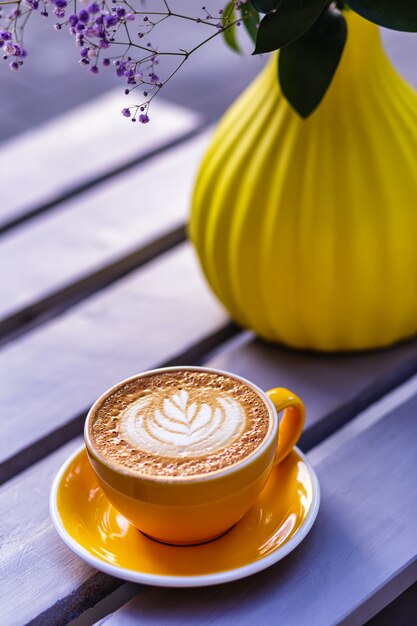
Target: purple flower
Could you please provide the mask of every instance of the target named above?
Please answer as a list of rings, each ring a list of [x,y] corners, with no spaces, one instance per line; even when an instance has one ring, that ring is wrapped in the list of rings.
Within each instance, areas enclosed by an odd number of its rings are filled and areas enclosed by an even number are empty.
[[[18,70],[23,63],[27,53],[20,43],[20,28],[23,32],[26,22],[25,15],[38,8],[41,15],[46,17],[52,13],[60,19],[53,19],[55,29],[60,30],[66,26],[80,52],[79,63],[88,68],[92,74],[99,74],[102,67],[114,67],[114,71],[123,81],[124,94],[129,94],[139,86],[143,96],[142,104],[123,108],[122,115],[142,124],[147,124],[150,120],[148,113],[150,102],[166,82],[155,73],[159,71],[164,77],[164,70],[159,70],[158,65],[159,48],[146,40],[143,46],[138,46],[133,43],[132,39],[135,34],[128,24],[136,19],[135,13],[126,0],[112,0],[108,2],[101,0],[82,0],[82,4],[71,11],[71,4],[69,0],[7,0],[4,4],[12,4],[12,9],[8,8],[4,9],[0,0],[0,46],[11,70]],[[156,20],[140,11],[140,25],[137,30],[146,31],[137,33],[139,38],[148,37],[161,20]],[[225,18],[213,18],[206,11],[208,19],[214,24],[220,20],[218,27],[222,27]],[[166,13],[162,10],[163,19],[172,16],[166,2]],[[133,51],[135,47],[145,51],[144,58]],[[239,0],[232,0],[236,9],[239,9]],[[126,45],[126,34],[129,46],[120,48],[119,45]],[[107,48],[115,49],[115,56]],[[118,30],[122,25],[121,36]]]
[[[21,57],[26,56],[26,53],[23,48],[21,48],[18,44],[14,45],[14,55],[17,57]]]
[[[13,44],[9,42],[5,44],[3,49],[5,56],[5,58],[13,56],[17,59],[21,59],[27,56],[27,51],[17,44]],[[10,66],[13,70],[18,68]],[[18,65],[23,63],[21,60]]]
[[[88,23],[89,19],[89,14],[87,10],[84,9],[80,11],[79,16],[78,16],[80,21],[85,24],[86,23]]]
[[[99,27],[95,25],[90,25],[86,28],[85,33],[86,37],[91,38],[98,37],[100,33]]]
[[[100,6],[96,3],[94,2],[88,6],[88,10],[91,14],[95,14],[99,12],[100,10]]]
[[[106,27],[112,27],[116,25],[118,21],[116,16],[112,15],[106,15],[104,18],[104,22]]]

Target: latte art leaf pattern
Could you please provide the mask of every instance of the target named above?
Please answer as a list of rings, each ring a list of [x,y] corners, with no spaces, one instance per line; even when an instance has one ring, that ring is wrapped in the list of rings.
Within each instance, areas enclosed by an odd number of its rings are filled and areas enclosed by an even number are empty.
[[[187,458],[219,450],[244,431],[245,423],[245,414],[239,402],[228,394],[223,392],[203,403],[196,393],[192,398],[189,391],[181,390],[161,401],[149,396],[138,400],[126,409],[121,419],[121,432],[127,441],[142,451],[165,456]]]

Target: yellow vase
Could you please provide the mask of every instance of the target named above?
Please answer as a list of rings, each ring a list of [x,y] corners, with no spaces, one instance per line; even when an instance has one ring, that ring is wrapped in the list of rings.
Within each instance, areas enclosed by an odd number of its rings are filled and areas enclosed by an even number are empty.
[[[235,320],[265,338],[295,347],[332,351],[381,347],[417,333],[417,93],[397,74],[384,52],[377,27],[349,11],[347,44],[335,78],[320,107],[305,121],[293,111],[278,89],[276,56],[222,118],[203,161],[195,187],[189,232],[208,282]]]

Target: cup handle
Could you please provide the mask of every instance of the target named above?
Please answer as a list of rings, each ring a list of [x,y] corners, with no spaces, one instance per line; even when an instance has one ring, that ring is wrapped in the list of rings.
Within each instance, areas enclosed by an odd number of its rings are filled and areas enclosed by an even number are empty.
[[[278,413],[284,409],[284,413],[279,425],[278,444],[276,454],[275,463],[281,462],[289,453],[298,440],[302,432],[305,421],[305,407],[302,401],[293,393],[287,389],[277,387],[266,392],[274,405]]]

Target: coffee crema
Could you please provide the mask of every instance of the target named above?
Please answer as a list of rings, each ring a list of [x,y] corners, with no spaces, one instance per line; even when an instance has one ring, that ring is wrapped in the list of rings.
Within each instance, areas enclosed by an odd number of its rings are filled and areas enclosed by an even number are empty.
[[[248,457],[261,445],[269,432],[271,421],[270,411],[262,398],[252,387],[232,377],[211,372],[191,370],[171,370],[140,377],[122,384],[104,397],[94,408],[89,423],[89,435],[92,445],[103,458],[125,469],[153,476],[187,476],[204,474],[222,470]]]

